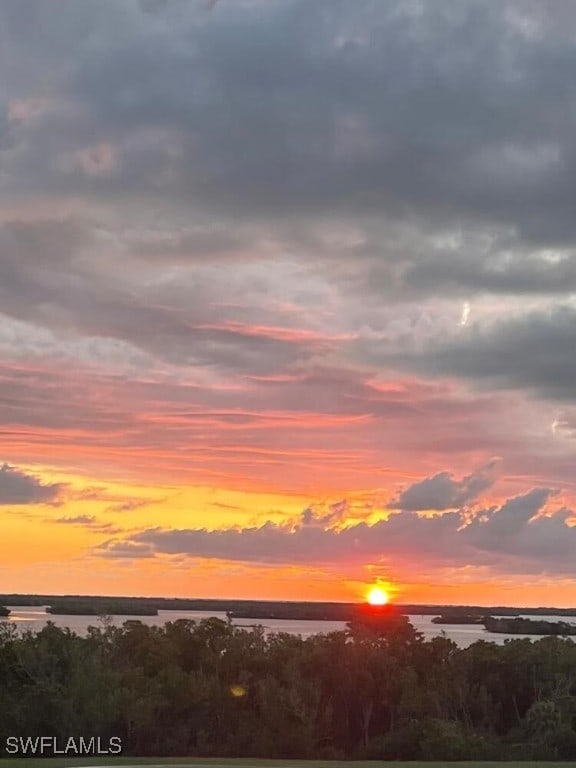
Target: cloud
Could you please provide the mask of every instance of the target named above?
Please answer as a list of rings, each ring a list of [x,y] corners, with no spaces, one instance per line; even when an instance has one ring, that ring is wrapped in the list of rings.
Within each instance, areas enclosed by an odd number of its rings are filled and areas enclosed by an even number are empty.
[[[64,488],[63,484],[45,484],[37,477],[4,463],[0,468],[0,505],[54,504],[58,502]]]
[[[576,288],[576,261],[571,243],[551,249],[548,243],[542,248],[523,242],[521,238],[505,230],[491,233],[465,230],[455,235],[446,234],[446,243],[436,244],[414,236],[413,250],[417,248],[419,242],[426,250],[424,257],[410,252],[406,266],[402,273],[401,285],[406,293],[425,295],[432,293],[457,296],[474,294],[511,295],[560,295]]]
[[[339,501],[325,505],[313,505],[308,507],[302,512],[301,519],[302,526],[307,527],[329,528],[335,525],[343,523],[350,510],[350,505],[347,499],[341,499]]]
[[[107,511],[113,513],[121,513],[130,512],[152,504],[161,503],[167,500],[165,499],[153,499],[155,500],[145,499],[133,498],[115,504],[108,507]]]
[[[546,504],[554,492],[545,488],[536,488],[525,494],[512,498],[499,507],[480,510],[468,522],[460,511],[452,511],[434,516],[421,516],[414,512],[400,512],[371,525],[363,522],[341,529],[324,528],[309,524],[307,514],[298,525],[281,525],[268,522],[259,527],[208,531],[203,529],[172,530],[159,528],[142,531],[125,540],[111,540],[95,551],[102,556],[115,557],[117,552],[126,553],[132,546],[138,555],[150,553],[266,564],[378,564],[389,566],[394,570],[419,567],[447,567],[490,566],[504,572],[562,574],[574,574],[573,552],[576,545],[576,528],[568,524],[571,512],[565,508],[552,515],[545,514]]]
[[[450,472],[442,472],[413,484],[400,493],[399,498],[389,505],[391,509],[400,509],[406,511],[416,511],[456,509],[465,506],[476,499],[484,491],[493,485],[495,478],[494,472],[497,462],[496,460],[458,481]]]
[[[156,498],[152,499],[126,495],[117,492],[113,492],[103,486],[94,486],[75,491],[67,494],[67,499],[71,501],[77,500],[86,501],[99,501],[111,504],[106,508],[106,512],[117,513],[129,512],[139,508],[153,504],[157,504],[165,502],[166,498]],[[62,521],[71,519],[80,521],[84,518],[88,521],[96,519],[91,515],[81,516],[72,518],[63,518]]]
[[[229,3],[218,8],[218,14],[202,14],[197,3],[167,3],[146,14],[134,3],[120,10],[111,2],[85,6],[66,2],[66,22],[59,27],[38,1],[27,5],[26,11],[2,10],[8,36],[9,90],[42,85],[44,69],[53,70],[52,89],[67,109],[60,109],[32,128],[20,127],[12,173],[20,172],[19,184],[52,184],[56,192],[123,196],[147,189],[151,194],[189,201],[206,209],[278,216],[307,213],[369,214],[414,211],[436,216],[504,221],[535,240],[572,238],[575,233],[567,201],[573,175],[572,72],[575,55],[569,37],[557,20],[562,14],[562,3],[549,9],[550,22],[534,6],[519,2],[489,4],[443,0],[414,12],[401,1],[388,3],[290,0],[279,3]],[[105,139],[119,156],[120,171],[111,176],[86,174],[80,166],[72,170],[53,161],[60,155],[100,145]],[[532,26],[539,34],[526,35]]]
[[[52,333],[52,343],[58,342],[69,349],[79,338],[96,353],[120,347],[124,354],[143,364],[155,359],[171,365],[207,367],[215,370],[251,374],[260,374],[302,364],[313,359],[328,356],[344,338],[329,331],[298,327],[298,323],[269,323],[265,321],[267,294],[272,292],[282,271],[281,267],[262,268],[256,273],[248,266],[222,283],[222,276],[207,269],[201,274],[158,275],[154,266],[150,274],[134,270],[126,275],[117,266],[113,257],[127,258],[124,246],[115,242],[113,233],[100,231],[93,223],[65,219],[29,222],[9,221],[0,224],[0,248],[7,254],[0,267],[0,299],[4,314],[30,326],[20,328],[23,337],[38,336],[38,326]],[[248,313],[244,322],[238,307],[238,293],[242,294]],[[295,270],[287,266],[286,285],[296,282]],[[257,302],[259,311],[252,311]]]
[[[98,556],[106,558],[125,560],[155,558],[154,548],[145,543],[134,542],[130,541],[108,541],[103,544],[98,546],[94,551]]]
[[[54,462],[70,471],[92,472],[94,467],[106,474],[114,463],[131,482],[178,487],[185,476],[189,485],[223,483],[238,490],[302,493],[317,503],[319,493],[337,499],[347,492],[378,491],[378,496],[389,500],[395,488],[409,483],[416,472],[429,477],[450,466],[458,480],[493,455],[503,456],[502,476],[522,477],[566,489],[573,485],[572,449],[568,430],[553,434],[550,427],[557,411],[544,404],[530,403],[509,394],[469,393],[457,385],[337,368],[310,367],[297,373],[236,378],[206,376],[204,370],[140,371],[32,358],[0,366],[0,419],[4,425],[3,445],[16,463],[43,464],[48,451]],[[112,506],[132,501],[132,497],[89,487],[84,497],[69,489],[65,498],[93,498]],[[172,492],[160,490],[158,503]],[[519,490],[517,479],[510,490]]]
[[[510,317],[484,321],[473,324],[463,333],[433,340],[424,348],[419,348],[417,344],[407,345],[403,351],[383,350],[379,353],[377,344],[369,343],[367,355],[374,360],[380,355],[399,367],[407,367],[428,375],[460,377],[482,387],[527,390],[541,397],[561,401],[572,401],[576,399],[576,359],[569,350],[576,348],[576,307],[566,304],[547,309],[540,309]]]
[[[466,515],[492,483],[492,468],[472,469],[502,454],[502,482],[511,496],[521,484],[574,491],[571,417],[562,414],[575,399],[576,235],[573,211],[576,172],[574,12],[567,1],[543,5],[527,0],[437,0],[433,3],[363,0],[235,0],[206,13],[203,2],[64,2],[57,16],[40,0],[0,4],[4,67],[0,127],[0,358],[0,412],[5,450],[23,467],[46,460],[85,476],[117,472],[133,481],[286,493],[315,498],[295,528],[258,526],[244,531],[157,532],[153,543],[116,539],[100,550],[108,557],[148,556],[168,546],[235,556],[282,559],[281,547],[296,558],[397,555],[464,561],[464,556],[508,567],[497,545],[507,546],[512,567],[536,568],[545,540],[573,541],[563,515],[525,520],[538,498],[486,512],[475,528]],[[391,504],[402,511],[380,524],[340,528],[355,515],[350,492],[389,500],[393,487],[402,489]],[[139,499],[101,497],[112,513],[136,509]],[[447,511],[426,523],[417,511]],[[332,510],[317,498],[342,499]]]
[[[85,515],[81,515],[73,517],[63,517],[55,519],[53,522],[61,524],[72,525],[84,525],[89,526],[93,524],[96,520],[95,516]]]
[[[494,514],[487,517],[475,517],[465,534],[474,541],[476,546],[495,551],[501,550],[506,552],[511,546],[518,546],[518,542],[526,538],[526,531],[534,531],[534,527],[540,525],[540,532],[544,533],[545,529],[552,530],[556,522],[564,523],[568,515],[561,512],[557,518],[539,518],[548,522],[542,523],[534,519],[554,494],[553,490],[545,488],[537,488],[526,494],[509,500]],[[545,535],[541,542],[543,549],[547,544]],[[529,522],[534,521],[532,529],[529,528]]]
[[[113,534],[121,533],[122,529],[115,526],[111,523],[105,523],[98,520],[95,516],[89,515],[79,515],[75,516],[63,517],[52,519],[47,519],[47,522],[52,522],[58,524],[76,526],[87,528],[96,532],[115,533]]]
[[[6,31],[7,97],[17,118],[14,145],[9,148],[0,200],[13,208],[26,200],[31,213],[1,224],[0,298],[5,314],[54,333],[62,347],[74,337],[142,353],[142,364],[202,367],[242,376],[295,368],[345,355],[343,336],[388,330],[388,316],[368,314],[367,304],[403,305],[408,301],[469,300],[472,295],[560,296],[576,288],[571,184],[575,151],[571,112],[573,47],[565,31],[566,8],[557,3],[545,19],[537,5],[506,1],[497,5],[440,0],[415,12],[401,2],[335,1],[223,4],[216,13],[201,13],[198,3],[75,4],[66,0],[65,22],[59,24],[38,1],[0,11]],[[270,329],[294,325],[296,316],[313,336],[275,337]],[[341,333],[334,334],[323,306],[337,308]],[[281,302],[294,308],[291,322],[279,309]],[[409,324],[411,317],[402,305],[394,311]],[[50,71],[50,96],[38,97],[46,91],[45,73]],[[52,220],[44,210],[50,205],[60,211]]]

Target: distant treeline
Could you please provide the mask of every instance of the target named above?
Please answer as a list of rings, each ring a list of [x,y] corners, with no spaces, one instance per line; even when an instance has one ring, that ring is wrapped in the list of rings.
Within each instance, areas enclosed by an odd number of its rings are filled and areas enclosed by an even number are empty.
[[[434,617],[431,622],[435,624],[452,625],[483,625],[485,617],[474,615],[470,615],[462,613],[455,613],[453,612]]]
[[[408,760],[543,760],[576,759],[576,643],[570,639],[510,640],[501,646],[480,640],[465,650],[443,636],[425,642],[406,617],[389,612],[364,611],[343,631],[303,638],[285,633],[265,635],[263,628],[243,629],[215,618],[198,621],[183,619],[156,628],[132,619],[120,627],[106,625],[92,628],[85,638],[50,623],[39,632],[18,633],[14,625],[0,622],[0,746],[11,733],[50,736],[63,744],[71,734],[91,734],[106,739],[121,737],[125,756],[188,756],[211,757]]]
[[[518,617],[495,618],[491,616],[484,616],[450,613],[432,618],[432,623],[442,625],[482,625],[489,632],[506,634],[576,636],[576,625],[561,621],[556,622]]]
[[[483,622],[484,626],[489,632],[509,634],[543,635],[576,636],[576,625],[564,622],[536,621],[524,618],[506,618],[496,619],[492,617],[484,617]]]
[[[152,606],[142,604],[132,601],[126,603],[110,601],[96,601],[70,600],[68,601],[53,602],[53,604],[47,607],[47,613],[54,615],[76,615],[97,616],[101,615],[118,616],[154,616],[158,615],[158,609]]]
[[[91,606],[89,614],[102,613],[101,607],[112,601],[130,607],[129,615],[136,615],[145,608],[154,610],[197,611],[230,613],[234,618],[269,619],[297,619],[343,621],[351,621],[358,609],[358,603],[310,602],[242,600],[123,597],[63,595],[10,595],[0,595],[0,605],[37,606],[51,606],[78,603]],[[398,612],[407,615],[435,615],[442,614],[508,616],[530,615],[535,616],[576,616],[576,608],[554,608],[548,607],[534,608],[428,605],[403,604],[395,606]]]

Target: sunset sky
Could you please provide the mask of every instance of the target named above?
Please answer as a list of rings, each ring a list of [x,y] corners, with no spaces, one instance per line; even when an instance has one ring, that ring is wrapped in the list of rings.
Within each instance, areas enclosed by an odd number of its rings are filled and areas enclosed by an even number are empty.
[[[571,0],[81,0],[0,0],[0,592],[20,592],[355,600],[379,581],[401,602],[576,606],[576,4]]]

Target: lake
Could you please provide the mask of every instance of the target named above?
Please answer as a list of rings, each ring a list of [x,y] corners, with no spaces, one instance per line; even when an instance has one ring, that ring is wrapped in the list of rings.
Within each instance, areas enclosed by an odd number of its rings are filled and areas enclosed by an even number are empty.
[[[483,627],[472,625],[437,625],[432,623],[433,615],[411,615],[409,619],[416,629],[422,632],[426,640],[444,634],[463,648],[468,646],[480,639],[488,640],[502,645],[506,639],[526,637],[536,639],[540,636],[495,634],[486,632]],[[100,625],[98,617],[92,616],[75,616],[51,615],[46,613],[45,607],[27,606],[10,606],[11,614],[5,621],[15,624],[21,629],[40,630],[50,619],[57,627],[68,628],[79,634],[86,634],[88,627]],[[252,626],[260,623],[270,632],[285,632],[306,637],[319,633],[344,630],[345,622],[270,619],[259,621],[247,619],[239,619],[232,622],[239,626]],[[225,612],[175,611],[165,610],[154,616],[137,617],[133,616],[118,616],[113,619],[114,624],[121,625],[124,621],[137,619],[146,624],[159,626],[178,619],[191,619],[198,620],[211,617],[226,619]],[[539,616],[530,618],[552,621],[562,620],[576,625],[576,617]]]

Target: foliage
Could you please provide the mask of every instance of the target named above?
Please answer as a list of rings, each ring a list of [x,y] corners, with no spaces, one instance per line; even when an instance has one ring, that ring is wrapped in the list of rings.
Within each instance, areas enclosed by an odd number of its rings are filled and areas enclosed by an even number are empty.
[[[133,601],[124,602],[111,600],[101,600],[97,602],[76,600],[59,600],[54,602],[46,608],[46,612],[53,615],[75,615],[98,616],[103,615],[112,616],[116,615],[123,616],[133,615],[138,616],[154,616],[158,615],[158,610],[156,607],[138,603]]]
[[[483,622],[486,629],[491,632],[497,632],[507,634],[544,635],[556,635],[565,636],[576,635],[576,627],[572,624],[562,621],[554,622],[543,620],[533,620],[522,617],[497,619],[492,617],[484,617]]]
[[[383,622],[352,621],[346,631],[303,638],[286,634],[265,634],[262,628],[247,630],[218,619],[179,620],[157,628],[132,620],[119,627],[103,624],[82,637],[49,623],[41,632],[17,634],[12,626],[0,623],[0,745],[11,734],[49,735],[64,739],[73,733],[121,737],[126,755],[343,759],[431,760],[576,759],[576,643],[569,639],[511,640],[500,646],[482,640],[463,650],[444,637],[425,642],[404,617],[389,617]]]

